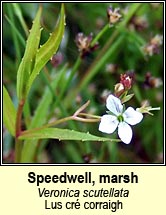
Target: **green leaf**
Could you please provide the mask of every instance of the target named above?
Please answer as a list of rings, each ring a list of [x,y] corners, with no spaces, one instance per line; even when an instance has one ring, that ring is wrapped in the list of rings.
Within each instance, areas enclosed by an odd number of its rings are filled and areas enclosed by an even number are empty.
[[[28,37],[24,55],[20,64],[17,75],[17,93],[19,100],[23,99],[23,100],[25,99],[27,95],[26,88],[27,82],[34,67],[36,58],[36,54],[38,49],[41,33],[40,24],[41,10],[41,6],[38,11],[34,21],[33,22],[32,28],[30,31],[29,37]]]
[[[12,3],[13,8],[15,13],[18,18],[18,19],[20,22],[27,36],[29,34],[28,31],[28,29],[24,20],[22,12],[20,7],[18,3]]]
[[[124,96],[121,101],[123,103],[124,103],[130,100],[134,95],[135,94],[131,94]]]
[[[12,101],[5,87],[3,85],[3,120],[6,127],[13,136],[15,136],[15,129],[16,115],[16,111]]]
[[[44,129],[36,130],[31,130],[22,132],[22,133],[19,137],[19,139],[49,139],[47,138],[62,140],[71,140],[88,141],[118,141],[120,140],[95,136],[88,133],[85,133],[72,130],[55,128],[42,128]]]
[[[41,47],[38,51],[36,56],[36,60],[34,68],[30,77],[28,81],[27,89],[27,93],[28,93],[32,84],[36,77],[40,72],[41,70],[51,58],[57,51],[62,40],[64,34],[65,24],[65,19],[64,4],[62,4],[59,21],[53,32],[54,33],[51,33],[49,38],[45,44],[41,46]]]
[[[47,116],[48,111],[54,95],[53,94],[50,90],[49,87],[46,87],[46,89],[40,102],[37,108],[30,124],[28,128],[31,129],[41,126],[46,122]],[[33,162],[33,160],[35,156],[36,151],[37,151],[38,142],[37,138],[36,140],[29,140],[29,139],[24,142],[24,143],[21,160],[22,163]],[[65,73],[67,68],[66,65],[62,68],[62,69],[53,79],[51,86],[54,92],[55,90],[56,92],[56,88],[62,75]]]
[[[8,17],[9,16],[5,15],[6,20],[8,21],[12,28],[14,33],[15,33],[15,36],[16,34],[21,44],[25,47],[25,41],[22,35],[18,30],[17,28],[13,23]]]

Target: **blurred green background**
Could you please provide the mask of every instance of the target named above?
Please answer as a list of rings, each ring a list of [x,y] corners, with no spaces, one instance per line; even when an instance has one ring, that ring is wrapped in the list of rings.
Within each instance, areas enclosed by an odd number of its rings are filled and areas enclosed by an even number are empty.
[[[141,123],[132,127],[133,131],[133,135],[132,142],[128,145],[123,143],[97,142],[60,141],[56,140],[39,140],[37,144],[36,151],[32,162],[43,163],[163,163],[163,157],[163,77],[163,46],[159,47],[159,53],[151,56],[145,56],[142,50],[143,45],[147,44],[156,34],[163,35],[163,4],[140,3],[138,8],[126,23],[125,27],[119,27],[121,22],[128,16],[136,3],[65,3],[66,17],[66,25],[65,34],[57,55],[60,60],[59,65],[53,65],[50,61],[35,81],[32,89],[28,98],[28,104],[26,107],[30,117],[24,120],[31,121],[36,109],[39,105],[44,94],[46,88],[50,89],[48,84],[54,79],[58,79],[56,89],[52,92],[53,98],[49,104],[44,124],[49,121],[71,115],[83,104],[89,99],[91,102],[86,112],[102,116],[106,111],[105,102],[106,96],[114,90],[114,85],[119,82],[120,74],[128,73],[133,77],[134,81],[131,91],[136,95],[125,105],[135,107],[140,107],[142,102],[147,99],[152,107],[160,107],[162,110],[153,112],[154,116],[146,115]],[[41,24],[44,29],[42,32],[41,45],[48,38],[49,34],[54,28],[60,9],[61,3],[3,3],[3,82],[7,89],[16,107],[18,104],[16,93],[16,77],[19,64],[24,53],[26,39],[31,25],[40,4],[43,8]],[[107,9],[110,5],[114,8],[119,7],[122,14],[122,20],[113,27],[109,28],[99,40],[99,46],[97,50],[82,59],[72,79],[68,82],[71,72],[79,57],[79,52],[75,42],[76,35],[81,32],[88,36],[92,31],[94,38],[108,22],[107,13]],[[107,135],[98,131],[98,127],[99,123],[90,124],[78,122],[69,122],[61,125],[61,128],[67,128],[79,131],[89,132],[95,135],[113,138],[117,138],[116,132],[112,135]],[[4,126],[3,143],[3,161],[9,163],[13,162],[14,151],[14,140]],[[152,75],[150,81],[146,79],[147,73]],[[62,70],[67,63],[66,73],[62,74]],[[61,94],[60,102],[56,102]]]

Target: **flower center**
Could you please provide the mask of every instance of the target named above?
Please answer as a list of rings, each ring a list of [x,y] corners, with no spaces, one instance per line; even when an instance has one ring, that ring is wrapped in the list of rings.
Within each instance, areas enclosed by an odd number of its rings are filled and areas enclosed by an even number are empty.
[[[119,122],[123,122],[124,120],[123,116],[121,115],[120,114],[117,118]]]

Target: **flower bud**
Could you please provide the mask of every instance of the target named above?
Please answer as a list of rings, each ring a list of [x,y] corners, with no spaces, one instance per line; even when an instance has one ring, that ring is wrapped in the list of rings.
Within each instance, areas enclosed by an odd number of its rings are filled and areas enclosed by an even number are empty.
[[[129,90],[131,87],[132,83],[132,79],[126,74],[121,74],[120,79],[120,83],[124,86],[125,90]]]
[[[52,57],[51,62],[52,66],[56,68],[57,67],[61,64],[63,60],[63,56],[62,53],[58,53],[56,54]]]
[[[123,84],[121,83],[117,83],[114,88],[114,94],[118,97],[123,93],[125,89]]]
[[[160,87],[163,83],[161,79],[162,78],[154,77],[152,76],[150,72],[147,72],[145,77],[144,86],[146,88],[156,88]]]
[[[162,44],[163,38],[161,35],[156,35],[155,37],[151,39],[149,43],[143,47],[144,53],[147,55],[152,56],[154,54],[158,54],[159,52],[159,48]]]
[[[130,22],[130,26],[129,24],[130,29],[135,29],[139,31],[142,31],[147,28],[149,24],[148,23],[147,18],[144,16],[133,16]]]
[[[109,21],[109,22],[111,26],[116,23],[120,21],[120,18],[123,16],[119,13],[120,11],[120,9],[119,8],[115,8],[114,11],[112,7],[109,7],[107,10],[107,14]]]
[[[98,43],[97,43],[92,46],[91,47],[92,38],[93,40],[92,36],[92,32],[89,36],[85,36],[82,32],[80,33],[78,33],[75,40],[77,46],[80,53],[81,53],[81,57],[83,57],[90,53],[91,52],[97,49],[95,48],[98,48]]]
[[[90,44],[92,40],[92,34],[91,34],[88,36],[83,36],[85,35],[81,32],[82,33],[78,33],[75,40],[76,42],[77,48],[78,46],[79,51],[83,51],[88,49],[90,46]]]

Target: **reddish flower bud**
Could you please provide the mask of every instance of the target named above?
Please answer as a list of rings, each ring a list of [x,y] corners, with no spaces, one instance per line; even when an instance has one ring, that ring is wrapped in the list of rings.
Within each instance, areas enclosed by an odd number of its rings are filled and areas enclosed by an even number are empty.
[[[75,40],[77,46],[80,53],[81,53],[81,57],[84,57],[91,52],[97,49],[98,47],[98,43],[97,43],[92,46],[91,47],[92,38],[93,40],[92,33],[88,36],[86,36],[81,32],[82,33],[78,33]]]
[[[162,44],[163,37],[159,35],[156,35],[155,37],[151,39],[149,43],[143,47],[143,49],[145,53],[146,54],[152,56],[154,54],[158,54],[159,52],[159,48]]]
[[[160,78],[154,77],[152,76],[150,72],[147,72],[145,77],[144,86],[146,88],[157,88],[161,86],[162,84],[162,80]]]
[[[57,67],[61,64],[63,60],[63,56],[62,53],[58,53],[54,55],[51,60],[51,64],[54,65],[52,66],[56,68]]]
[[[129,90],[130,89],[132,84],[132,80],[129,76],[125,74],[121,74],[120,79],[120,83],[123,84],[123,85],[125,89],[125,90]]]

